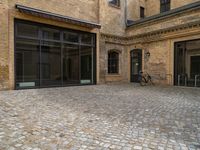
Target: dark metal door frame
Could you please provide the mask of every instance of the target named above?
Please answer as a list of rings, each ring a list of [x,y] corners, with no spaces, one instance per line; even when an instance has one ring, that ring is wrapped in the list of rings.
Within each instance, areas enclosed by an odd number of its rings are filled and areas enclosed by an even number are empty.
[[[187,73],[184,71],[186,70],[185,67],[185,58],[186,46],[186,42],[184,41],[182,42],[176,42],[174,45],[174,49],[175,47],[174,52],[174,85],[178,85],[178,75]]]
[[[138,58],[139,67],[137,71],[138,71],[138,74],[140,70],[141,72],[142,68],[142,49],[134,49],[130,51],[130,82],[136,82],[136,83],[140,81],[136,80],[137,77],[136,76],[137,76],[139,75],[135,75],[135,78],[133,77],[134,75],[132,73],[133,69],[132,71],[133,66],[132,68],[134,58],[133,53],[137,53],[137,58],[138,56],[137,60]]]
[[[182,74],[184,75],[185,73],[185,78],[187,78],[186,70],[185,61],[185,57],[187,49],[187,42],[196,41],[200,40],[200,39],[195,39],[191,40],[188,40],[175,42],[174,45],[174,76],[173,74],[174,80],[174,85],[178,85],[178,75],[182,75]],[[183,85],[183,84],[184,83],[180,84]],[[191,75],[191,72],[190,73]],[[183,77],[184,79],[184,76]]]

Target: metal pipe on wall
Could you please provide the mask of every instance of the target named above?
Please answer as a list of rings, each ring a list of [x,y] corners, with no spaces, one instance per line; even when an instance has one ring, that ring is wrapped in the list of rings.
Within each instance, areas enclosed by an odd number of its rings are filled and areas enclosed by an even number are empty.
[[[125,25],[127,26],[128,25],[127,22],[127,12],[128,14],[127,10],[128,12],[127,7],[127,0],[125,0],[125,11],[124,9],[125,13],[125,18],[124,16],[125,20]]]

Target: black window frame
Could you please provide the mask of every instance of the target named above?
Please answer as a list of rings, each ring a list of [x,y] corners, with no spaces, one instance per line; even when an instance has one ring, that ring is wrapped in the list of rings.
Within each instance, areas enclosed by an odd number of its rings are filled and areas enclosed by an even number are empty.
[[[161,13],[165,12],[170,11],[171,7],[171,0],[160,0],[160,13]]]
[[[56,26],[47,24],[34,22],[21,19],[14,18],[14,60],[14,76],[15,88],[16,90],[25,89],[35,89],[40,88],[57,87],[61,87],[77,85],[77,86],[86,85],[94,85],[97,83],[96,72],[96,67],[97,69],[96,62],[96,49],[97,51],[96,44],[96,33],[87,32],[83,31],[66,28]],[[58,85],[50,85],[46,86],[41,85],[32,87],[18,87],[17,84],[17,78],[16,69],[17,71],[16,64],[16,55],[17,53],[16,48],[16,43],[18,38],[20,38],[30,40],[39,40],[41,44],[42,40],[43,41],[56,42],[63,44],[70,44],[77,45],[79,48],[79,52],[82,45],[83,46],[88,46],[92,48],[92,52],[91,56],[93,57],[92,61],[93,61],[92,79],[91,83],[85,84],[81,84],[81,81],[80,83],[71,85],[72,84],[67,85],[62,83]],[[43,37],[41,40],[42,34],[42,28],[49,28],[53,29],[58,30],[61,32],[60,36],[63,36],[63,33],[67,31],[67,32],[71,32],[78,33],[79,35],[79,41],[77,42],[64,41],[62,37],[61,38],[60,40],[43,39]],[[23,24],[39,26],[40,28],[39,33],[39,35],[36,39],[35,37],[23,36],[18,35],[17,29],[17,25],[21,23]],[[91,41],[92,40],[91,44],[85,43],[84,44],[81,40],[81,36],[84,34],[90,34],[92,37]],[[62,60],[63,56],[62,51],[63,51],[61,47],[61,66],[58,66],[62,68]],[[40,56],[41,58],[41,51],[40,49]],[[39,68],[40,72],[39,74],[41,74],[41,70]],[[41,46],[41,45],[39,46],[41,50]],[[62,75],[62,70],[61,73]]]
[[[145,8],[141,6],[140,7],[140,17],[141,19],[145,18]]]
[[[119,52],[113,51],[109,51],[108,54],[108,74],[119,74]]]
[[[120,8],[120,0],[108,0],[109,5],[117,8]]]

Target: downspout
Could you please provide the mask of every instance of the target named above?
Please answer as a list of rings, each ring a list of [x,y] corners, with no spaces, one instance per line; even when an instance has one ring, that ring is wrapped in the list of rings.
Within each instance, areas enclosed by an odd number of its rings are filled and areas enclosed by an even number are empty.
[[[98,5],[97,3],[98,7],[98,11],[97,9],[98,13],[97,11],[98,15],[98,22],[100,25],[100,10],[101,10],[100,6],[101,8],[100,4],[100,0],[97,1]]]
[[[127,21],[127,12],[128,14],[127,10],[128,12],[127,7],[127,0],[125,0],[125,18],[124,16],[125,20],[125,26],[127,27],[128,26]]]

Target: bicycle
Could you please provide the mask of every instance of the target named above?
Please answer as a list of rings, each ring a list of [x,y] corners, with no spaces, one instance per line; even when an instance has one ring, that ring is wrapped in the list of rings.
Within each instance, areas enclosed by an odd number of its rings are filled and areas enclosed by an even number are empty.
[[[152,80],[152,78],[146,71],[146,73],[144,76],[142,71],[139,72],[139,73],[139,77],[138,78],[141,86],[151,85],[155,85],[154,84]]]

